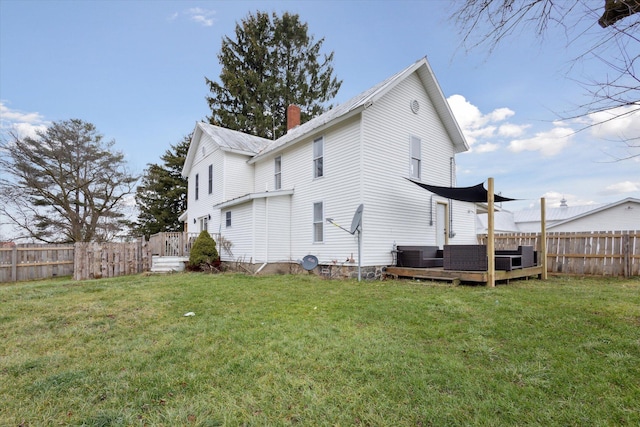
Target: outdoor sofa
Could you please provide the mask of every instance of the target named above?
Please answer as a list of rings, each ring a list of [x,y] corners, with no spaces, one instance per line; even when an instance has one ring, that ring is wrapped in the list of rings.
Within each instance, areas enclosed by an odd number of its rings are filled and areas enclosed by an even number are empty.
[[[487,245],[445,245],[443,253],[443,270],[468,271],[486,271],[488,268]],[[495,266],[496,270],[501,270],[510,271],[514,269],[532,267],[535,265],[535,254],[532,246],[520,246],[514,250],[499,250],[495,251]]]
[[[397,265],[401,267],[424,268],[443,267],[443,250],[441,250],[436,246],[397,246]]]

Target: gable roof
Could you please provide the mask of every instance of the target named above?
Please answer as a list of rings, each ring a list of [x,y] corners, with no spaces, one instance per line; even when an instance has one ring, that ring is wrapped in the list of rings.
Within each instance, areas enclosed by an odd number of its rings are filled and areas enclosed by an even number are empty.
[[[199,140],[203,134],[207,134],[222,150],[244,154],[250,156],[249,165],[276,151],[283,149],[298,142],[311,134],[322,131],[327,127],[334,125],[359,113],[377,101],[410,75],[416,73],[420,79],[434,107],[454,145],[454,151],[457,153],[469,150],[469,146],[457,122],[428,62],[426,56],[397,73],[362,93],[297,127],[290,130],[283,136],[275,140],[271,140],[228,129],[202,122],[197,122],[182,172],[186,176],[193,162],[197,148],[193,142]]]
[[[272,142],[271,140],[218,126],[203,122],[197,122],[185,161],[182,172],[183,176],[186,176],[193,162],[198,148],[194,141],[199,141],[203,134],[210,137],[223,151],[232,152],[249,156],[254,156]]]
[[[627,204],[627,203],[640,205],[640,199],[630,197],[608,204],[598,204],[568,207],[546,208],[545,218],[547,223],[547,229],[551,229],[558,226],[611,209],[618,206]],[[496,230],[505,231],[519,231],[518,224],[525,223],[533,223],[541,221],[540,209],[527,209],[525,210],[510,212],[508,211],[496,212],[494,218]],[[487,213],[480,213],[477,215],[479,232],[480,230],[486,230]]]
[[[563,221],[587,214],[588,214],[597,209],[609,206],[604,204],[593,204],[589,205],[556,207],[546,207],[545,218],[547,222],[554,221]],[[514,220],[516,223],[529,222],[541,222],[541,213],[539,208],[534,209],[527,209],[513,212]]]
[[[415,71],[421,80],[438,114],[442,121],[449,136],[453,142],[456,152],[468,151],[469,147],[444,95],[425,56],[398,73],[397,73],[378,84],[343,103],[297,127],[292,129],[286,134],[272,142],[248,163],[253,163],[275,151],[294,144],[304,137],[306,137],[313,132],[318,132],[329,126],[340,122],[362,111],[374,103]]]
[[[640,205],[640,199],[633,198],[629,197],[613,203],[603,205],[599,205],[594,209],[588,211],[560,221],[546,228],[552,228],[564,224],[568,223],[575,220],[608,210],[615,207],[629,203],[634,203]]]

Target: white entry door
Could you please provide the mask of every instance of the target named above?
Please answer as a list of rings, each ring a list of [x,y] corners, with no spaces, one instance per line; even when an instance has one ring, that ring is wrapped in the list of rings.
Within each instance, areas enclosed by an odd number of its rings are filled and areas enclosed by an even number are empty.
[[[447,222],[447,205],[443,203],[436,203],[436,245],[442,249],[444,245],[448,243],[447,234],[448,225]]]

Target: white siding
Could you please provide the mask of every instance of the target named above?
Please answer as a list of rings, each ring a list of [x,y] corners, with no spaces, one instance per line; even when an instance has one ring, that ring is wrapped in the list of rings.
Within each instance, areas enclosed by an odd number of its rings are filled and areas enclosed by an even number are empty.
[[[224,201],[231,200],[238,197],[251,193],[255,191],[253,183],[254,181],[253,173],[254,169],[252,165],[248,165],[247,162],[250,158],[247,156],[235,153],[225,152],[224,171],[224,184],[223,197]]]
[[[266,261],[271,262],[287,261],[291,259],[291,220],[290,215],[291,209],[290,196],[281,196],[279,197],[272,197],[265,199],[265,207],[266,215],[265,220],[267,231],[267,252],[269,256]]]
[[[422,182],[443,186],[456,185],[451,175],[451,159],[454,155],[454,147],[420,80],[416,75],[412,75],[399,84],[384,97],[363,112],[363,190],[365,205],[363,220],[363,239],[366,256],[362,265],[387,264],[391,262],[391,250],[394,242],[400,245],[405,244],[435,245],[435,210],[437,201],[448,203],[446,199],[435,196],[405,179],[410,176],[410,141],[412,136],[420,138],[422,142]],[[453,211],[453,230],[457,235],[449,239],[449,243],[475,243],[475,216],[467,211],[476,212],[473,204],[454,201],[450,207]],[[417,114],[413,113],[410,106],[413,99],[418,101],[420,107]]]
[[[210,228],[219,226],[225,238],[232,242],[233,259],[256,262],[271,262],[300,259],[308,254],[316,255],[321,263],[342,262],[352,257],[357,258],[357,238],[324,221],[324,242],[313,243],[313,203],[323,202],[324,216],[332,218],[346,229],[350,229],[352,217],[359,204],[364,203],[363,226],[363,265],[384,265],[392,262],[391,251],[393,244],[435,244],[435,211],[438,200],[450,205],[455,236],[449,239],[449,243],[476,243],[475,208],[473,204],[442,199],[406,180],[410,174],[410,141],[412,136],[421,139],[421,174],[423,182],[444,186],[455,185],[451,160],[454,155],[454,146],[419,78],[414,74],[406,78],[384,96],[354,116],[321,131],[316,130],[294,145],[260,159],[253,165],[246,164],[249,157],[219,150],[220,155],[211,154],[215,172],[214,183],[216,190],[208,206],[252,193],[274,191],[274,157],[282,156],[282,189],[293,190],[293,195],[257,198],[212,214]],[[323,136],[324,146],[324,177],[313,179],[313,140]],[[201,177],[201,199],[206,184],[208,160],[203,161],[196,156],[189,183],[197,171]],[[189,198],[189,215],[204,212],[202,200],[194,205]],[[226,228],[224,222],[226,210],[232,211],[232,227]],[[421,107],[415,115],[409,106],[416,99]]]
[[[208,225],[208,231],[211,233],[217,233],[219,226],[219,218],[218,211],[213,209],[213,205],[221,201],[222,191],[221,183],[224,175],[223,165],[224,161],[224,154],[214,142],[207,136],[203,134],[203,137],[197,142],[198,146],[188,178],[188,198],[187,202],[188,210],[187,226],[189,232],[199,232],[199,227],[198,218],[205,216],[212,215]],[[213,194],[208,194],[208,173],[209,165],[213,165]],[[197,173],[199,176],[199,196],[197,201],[195,198],[195,177]],[[204,154],[202,149],[204,146]]]
[[[316,255],[321,262],[344,261],[353,253],[357,253],[357,245],[351,235],[324,222],[324,241],[320,243],[313,243],[313,203],[323,202],[324,216],[333,218],[338,223],[349,228],[352,216],[362,199],[360,193],[360,178],[359,121],[354,119],[333,128],[322,135],[324,139],[324,177],[313,179],[313,160],[312,143],[317,135],[300,144],[283,154],[283,188],[296,188],[291,200],[291,254],[294,259],[299,259],[308,254]]]
[[[631,202],[627,202],[620,205],[616,206],[570,221],[564,223],[552,228],[548,231],[559,232],[602,231],[611,231],[640,230],[640,204]]]
[[[240,260],[244,262],[254,262],[253,229],[253,204],[249,202],[230,208],[221,210],[220,217],[222,222],[221,233],[224,238],[232,243],[233,258],[221,250],[220,254],[222,261],[233,261]],[[226,227],[225,220],[227,211],[230,211],[232,219],[231,227]]]
[[[475,207],[472,203],[453,202],[434,196],[406,180],[410,170],[410,136],[422,139],[422,181],[437,185],[453,186],[451,171],[454,148],[418,77],[414,75],[408,78],[362,113],[320,134],[309,135],[307,139],[281,152],[277,152],[255,164],[255,191],[273,190],[274,156],[282,155],[282,189],[292,189],[290,230],[291,238],[290,257],[295,260],[307,254],[317,255],[321,263],[342,262],[351,257],[357,258],[357,237],[352,235],[328,223],[324,222],[324,242],[313,243],[313,203],[323,201],[325,217],[329,217],[345,228],[350,229],[352,217],[358,205],[364,202],[363,229],[363,265],[384,265],[392,262],[391,251],[393,244],[435,244],[435,211],[438,200],[451,205],[454,237],[449,238],[449,243],[476,243]],[[312,143],[319,136],[324,137],[324,176],[314,180]],[[411,111],[410,104],[416,98],[421,106],[417,115]],[[274,259],[273,248],[269,246],[269,262]],[[264,244],[256,247],[265,248]]]

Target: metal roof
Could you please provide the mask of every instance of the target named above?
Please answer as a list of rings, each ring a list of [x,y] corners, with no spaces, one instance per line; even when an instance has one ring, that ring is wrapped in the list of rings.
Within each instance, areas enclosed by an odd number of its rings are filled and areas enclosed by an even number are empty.
[[[312,132],[322,130],[326,125],[336,123],[366,108],[384,95],[407,76],[416,71],[422,81],[446,129],[456,148],[456,152],[468,151],[469,147],[445,98],[425,57],[412,64],[408,67],[358,95],[318,116],[290,130],[284,135],[266,146],[250,163],[254,162],[272,152],[293,144],[303,137],[309,136]]]
[[[563,221],[592,211],[607,205],[601,204],[591,204],[593,205],[573,206],[551,208],[547,207],[545,217],[547,221]],[[529,209],[513,212],[514,220],[516,223],[529,222],[539,222],[541,219],[541,213],[539,208],[534,209]]]
[[[233,151],[237,151],[255,155],[272,142],[271,140],[256,136],[202,122],[198,122],[197,126],[215,142],[219,146],[224,150]]]

